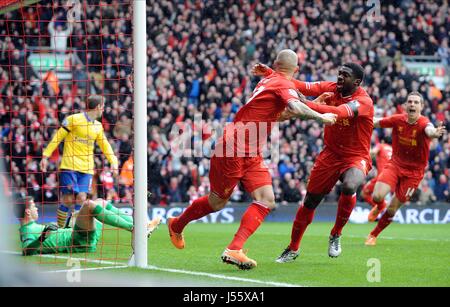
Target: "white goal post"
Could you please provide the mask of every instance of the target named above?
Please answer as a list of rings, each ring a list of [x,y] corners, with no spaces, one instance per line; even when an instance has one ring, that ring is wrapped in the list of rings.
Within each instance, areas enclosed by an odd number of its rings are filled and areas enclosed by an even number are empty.
[[[133,69],[134,73],[133,77],[134,107],[134,232],[135,261],[133,265],[140,268],[147,268],[147,245],[146,226],[148,222],[148,218],[147,207],[148,203],[147,196],[147,88],[147,46],[146,23],[146,0],[133,0]]]

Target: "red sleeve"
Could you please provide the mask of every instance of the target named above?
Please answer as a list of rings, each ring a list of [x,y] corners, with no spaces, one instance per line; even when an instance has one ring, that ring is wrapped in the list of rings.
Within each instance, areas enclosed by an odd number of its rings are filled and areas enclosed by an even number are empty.
[[[357,114],[358,116],[369,117],[373,118],[374,114],[374,109],[372,101],[369,97],[365,97],[363,96],[348,103],[346,104],[351,105],[352,103],[356,103],[357,107]]]
[[[300,92],[306,96],[318,96],[323,93],[326,92],[333,92],[335,89],[335,82],[324,81],[312,82],[304,82],[297,80],[292,80],[292,81],[295,85],[295,86]]]
[[[358,101],[354,100],[351,102],[337,106],[320,105],[312,102],[307,102],[308,107],[320,113],[333,113],[339,116],[337,119],[344,119],[353,118],[362,115],[366,115],[366,109],[365,105],[361,104]],[[360,114],[361,110],[363,114]]]
[[[383,128],[393,128],[395,123],[396,123],[398,116],[393,115],[395,116],[386,117],[380,120],[379,123],[380,127]]]
[[[277,89],[276,92],[281,99],[284,105],[286,105],[288,104],[290,100],[298,100],[300,103],[299,97],[295,89],[291,88],[279,88],[281,89]]]
[[[427,137],[428,139],[428,136],[425,131],[426,127],[431,124],[432,126],[432,124],[428,118],[424,117],[423,116],[420,122],[420,127],[422,131],[426,138]]]

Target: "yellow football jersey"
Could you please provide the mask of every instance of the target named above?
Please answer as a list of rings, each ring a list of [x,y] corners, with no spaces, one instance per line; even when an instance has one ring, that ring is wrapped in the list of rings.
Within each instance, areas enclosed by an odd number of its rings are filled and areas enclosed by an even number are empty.
[[[44,150],[43,156],[50,157],[54,150],[56,149],[60,142],[64,140],[64,146],[60,169],[64,169],[76,171],[89,174],[94,174],[94,146],[96,142],[112,166],[118,167],[118,160],[113,151],[104,133],[102,125],[99,121],[90,119],[86,113],[79,113],[67,117],[63,122],[61,127]]]

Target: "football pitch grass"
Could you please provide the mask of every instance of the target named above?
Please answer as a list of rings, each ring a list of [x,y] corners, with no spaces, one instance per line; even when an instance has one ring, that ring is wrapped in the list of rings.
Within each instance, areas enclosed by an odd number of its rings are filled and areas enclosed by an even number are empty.
[[[337,258],[329,258],[327,253],[329,232],[333,224],[316,222],[310,225],[303,238],[300,256],[292,263],[279,264],[274,261],[287,245],[290,237],[291,223],[264,223],[247,243],[248,256],[259,262],[257,268],[249,271],[242,271],[233,266],[222,263],[220,256],[238,228],[238,224],[209,224],[197,223],[189,225],[185,230],[186,249],[176,250],[171,244],[165,224],[161,224],[148,241],[148,269],[128,268],[124,267],[131,252],[130,244],[130,234],[124,231],[105,231],[96,253],[88,254],[73,254],[73,258],[81,258],[82,274],[102,274],[106,272],[143,279],[147,278],[178,281],[175,285],[192,286],[264,286],[441,286],[450,286],[450,224],[425,225],[409,224],[402,225],[394,223],[379,236],[377,246],[369,247],[364,245],[365,238],[375,224],[350,224],[345,227],[341,241],[343,253]],[[67,255],[61,254],[56,258],[50,255],[45,257],[35,256],[22,258],[27,262],[39,262],[38,266],[41,271],[67,270]],[[368,277],[373,277],[378,268],[380,281],[369,282]],[[97,259],[105,259],[101,264]]]

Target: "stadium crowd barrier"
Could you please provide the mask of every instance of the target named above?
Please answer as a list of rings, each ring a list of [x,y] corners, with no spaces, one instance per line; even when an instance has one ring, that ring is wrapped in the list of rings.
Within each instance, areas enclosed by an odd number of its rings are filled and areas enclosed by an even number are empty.
[[[412,203],[401,208],[395,217],[393,221],[403,224],[445,224],[450,222],[450,203],[440,202],[427,205],[419,205]],[[243,214],[247,208],[247,204],[235,203],[229,203],[223,210],[211,214],[197,221],[199,223],[228,223],[239,222]],[[298,204],[293,203],[286,205],[280,205],[267,216],[266,222],[292,222],[298,208]],[[186,208],[186,204],[174,204],[170,206],[149,206],[148,211],[150,219],[160,215],[164,224],[168,217],[177,216]],[[317,208],[314,221],[319,222],[334,222],[337,208],[335,203],[324,203]],[[350,223],[367,223],[367,217],[370,210],[370,206],[364,203],[357,203],[350,218]],[[46,205],[43,214],[40,214],[40,223],[52,222],[56,214],[56,205]],[[130,204],[117,204],[116,206],[126,213],[132,214],[132,210]]]

